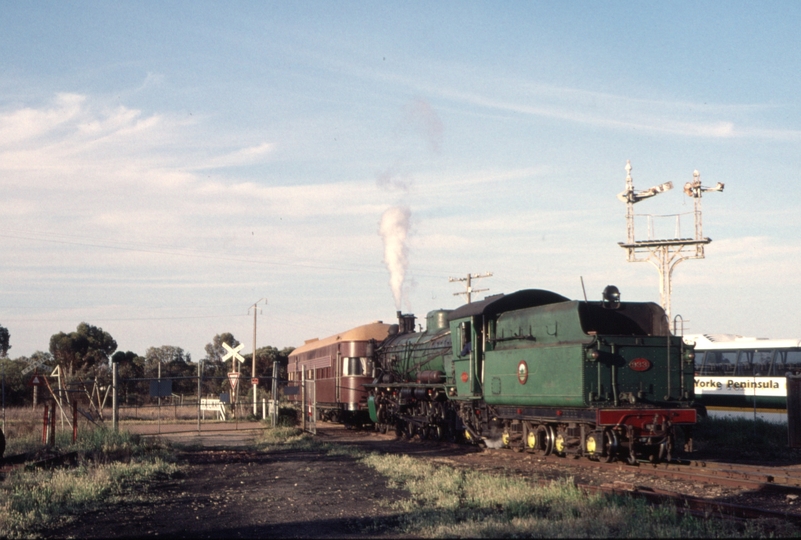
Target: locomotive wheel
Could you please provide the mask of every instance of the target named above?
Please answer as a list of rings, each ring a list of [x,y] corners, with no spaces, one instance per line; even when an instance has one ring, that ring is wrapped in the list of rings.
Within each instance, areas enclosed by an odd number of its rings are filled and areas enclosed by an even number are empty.
[[[566,454],[565,450],[567,445],[565,434],[561,430],[556,436],[553,443],[553,453],[560,457],[564,457]]]
[[[603,432],[590,432],[585,439],[585,445],[584,445],[587,457],[594,461],[598,460],[599,456],[603,454],[604,444]]]
[[[444,431],[442,427],[438,424],[431,424],[428,428],[428,435],[430,439],[437,442],[442,440],[444,435]]]
[[[536,452],[541,453],[547,456],[554,452],[554,441],[555,439],[553,427],[546,425],[541,425],[536,427]]]
[[[603,451],[602,455],[605,462],[610,463],[616,460],[619,448],[619,442],[616,433],[610,429],[604,430],[603,439]]]
[[[537,440],[538,442],[536,431],[533,427],[529,422],[523,422],[522,444],[524,451],[529,452],[535,452],[537,447]]]

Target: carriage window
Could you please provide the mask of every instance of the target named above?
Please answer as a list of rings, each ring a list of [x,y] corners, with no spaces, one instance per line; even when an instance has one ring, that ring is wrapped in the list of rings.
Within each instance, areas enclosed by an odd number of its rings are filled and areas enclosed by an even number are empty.
[[[737,359],[738,351],[728,351],[723,350],[719,351],[706,351],[705,360],[702,374],[706,375],[719,376],[734,375]]]
[[[352,357],[345,357],[343,360],[343,376],[352,376],[369,374],[373,367],[369,366],[366,358]]]
[[[472,349],[471,344],[471,339],[470,335],[471,331],[471,326],[470,322],[463,322],[459,324],[460,334],[460,356],[465,356],[469,355]]]
[[[790,350],[778,350],[776,353],[775,363],[773,373],[778,376],[783,376],[789,372],[795,374],[801,373],[801,350],[797,349]]]

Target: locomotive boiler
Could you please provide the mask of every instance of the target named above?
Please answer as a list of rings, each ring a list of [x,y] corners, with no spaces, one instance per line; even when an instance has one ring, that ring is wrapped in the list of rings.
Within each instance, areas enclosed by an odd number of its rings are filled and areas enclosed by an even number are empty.
[[[693,390],[693,348],[671,333],[663,308],[653,303],[622,302],[613,292],[601,302],[575,301],[546,290],[522,290],[511,294],[494,296],[454,309],[429,312],[425,331],[414,332],[414,316],[400,315],[398,330],[369,349],[377,372],[373,381],[365,385],[370,394],[367,407],[378,430],[395,429],[400,435],[477,442],[541,454],[579,455],[607,461],[668,460],[674,455],[678,426],[685,431],[685,449],[692,449],[691,428],[696,421]]]

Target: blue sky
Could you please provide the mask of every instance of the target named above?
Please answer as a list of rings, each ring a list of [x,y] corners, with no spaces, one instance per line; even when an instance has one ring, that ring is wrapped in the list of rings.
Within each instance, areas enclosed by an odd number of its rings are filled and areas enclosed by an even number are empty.
[[[592,300],[610,282],[619,286],[626,300],[659,302],[658,274],[649,263],[628,263],[618,243],[626,238],[625,207],[615,196],[624,188],[628,159],[637,190],[670,180],[679,188],[636,205],[638,214],[681,215],[681,236],[692,236],[692,202],[679,189],[699,169],[704,186],[725,182],[725,191],[704,196],[704,235],[712,238],[705,260],[684,261],[674,272],[672,306],[692,333],[732,333],[770,337],[799,337],[799,277],[801,98],[801,7],[798,3],[464,2],[238,2],[23,3],[2,1],[0,9],[0,186],[4,195],[0,245],[0,323],[11,331],[12,358],[47,349],[51,334],[72,331],[82,321],[105,328],[124,349],[142,354],[149,346],[178,345],[198,359],[215,334],[230,331],[251,350],[253,302],[268,298],[259,316],[258,345],[293,346],[377,319],[392,320],[398,306],[423,318],[427,310],[460,306],[460,285],[447,278],[493,271],[474,285],[496,293],[543,287],[573,298],[582,298],[581,276]],[[392,294],[387,263],[405,268],[399,297]],[[393,230],[404,257],[388,255],[381,230]],[[655,220],[656,237],[675,235],[675,217]],[[637,240],[646,238],[645,218],[637,218]]]

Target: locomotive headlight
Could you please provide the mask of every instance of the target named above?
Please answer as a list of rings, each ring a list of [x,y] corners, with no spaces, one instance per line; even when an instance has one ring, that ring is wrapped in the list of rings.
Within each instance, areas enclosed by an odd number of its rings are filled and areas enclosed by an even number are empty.
[[[684,352],[684,360],[686,364],[691,364],[693,363],[695,358],[695,354],[693,350],[689,350]]]
[[[585,355],[586,353],[586,359],[591,362],[597,361],[600,356],[599,350],[595,349],[587,349]]]

